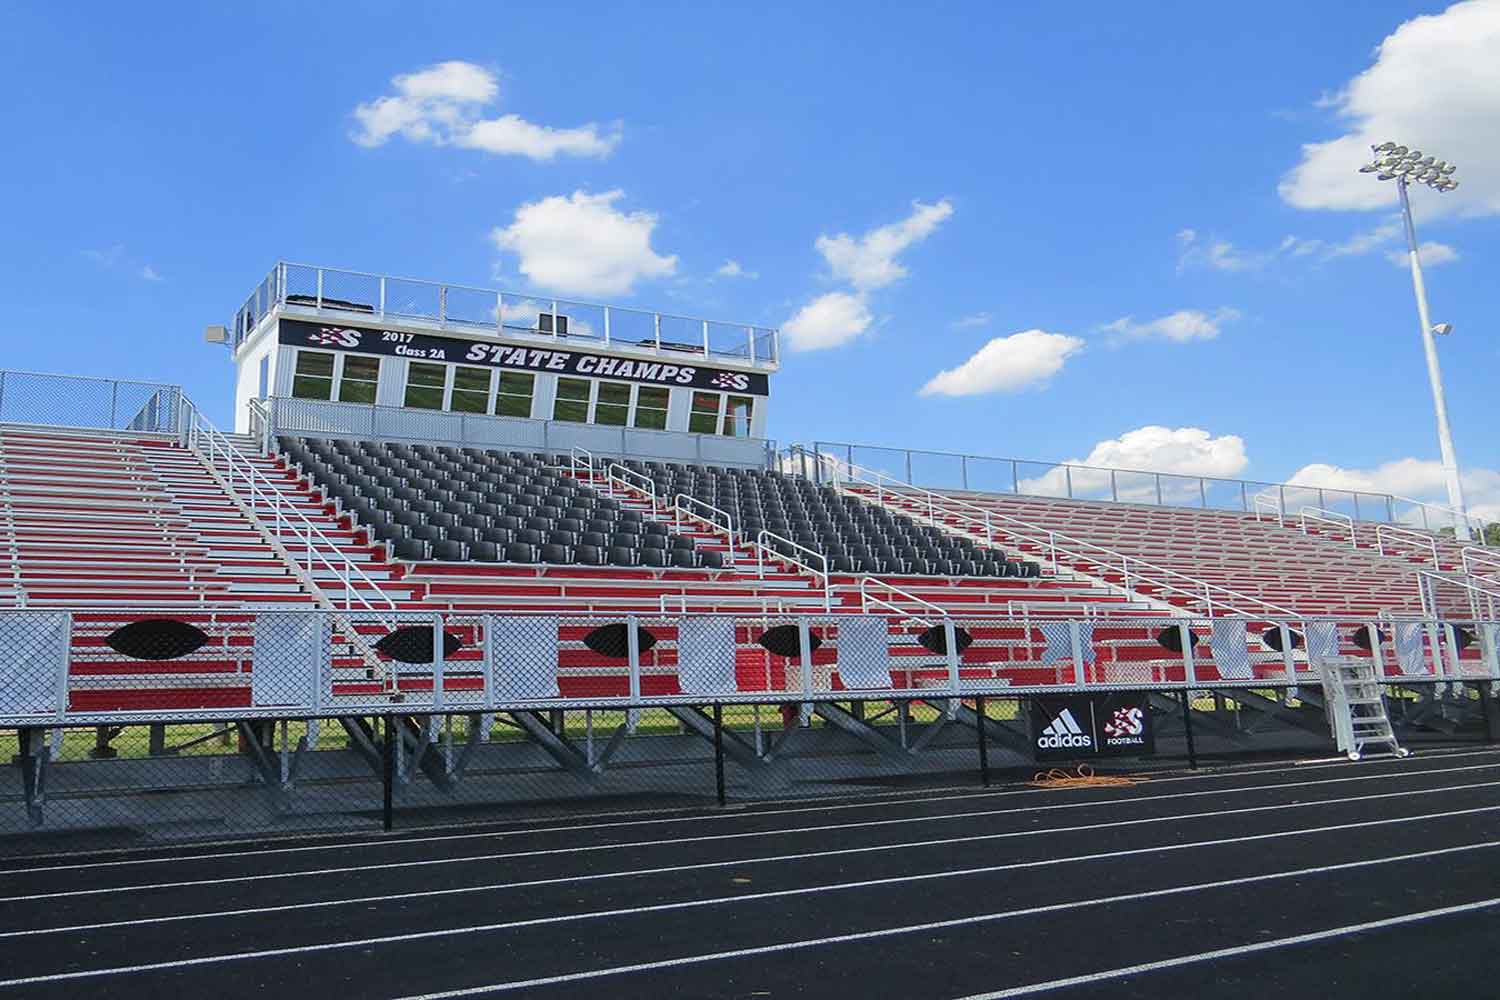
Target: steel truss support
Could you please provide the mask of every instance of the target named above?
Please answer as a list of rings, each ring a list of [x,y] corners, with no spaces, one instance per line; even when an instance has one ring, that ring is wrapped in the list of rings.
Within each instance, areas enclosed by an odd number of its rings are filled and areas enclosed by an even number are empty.
[[[763,756],[757,753],[755,746],[736,733],[721,726],[716,728],[714,718],[698,706],[674,706],[667,709],[685,728],[712,744],[722,747],[722,753],[746,769],[757,769],[767,767],[770,762],[770,752]]]
[[[592,779],[604,773],[610,760],[621,746],[629,730],[628,723],[621,723],[611,735],[603,750],[596,757],[590,748],[582,750],[562,732],[556,732],[541,713],[532,711],[515,711],[508,714],[515,724],[565,769],[581,778]]]
[[[1192,716],[1191,724],[1194,729],[1209,733],[1237,744],[1244,745],[1252,742],[1253,734],[1231,722],[1219,717],[1219,713],[1207,712],[1197,712]],[[1153,712],[1181,723],[1184,737],[1188,726],[1182,699],[1171,694],[1153,693],[1148,697]]]
[[[919,748],[905,746],[893,740],[865,721],[857,718],[851,713],[835,703],[829,702],[818,702],[813,705],[813,712],[836,728],[856,738],[881,754],[892,759],[909,762]],[[919,741],[923,747],[931,737],[926,734]],[[933,728],[940,728],[942,722],[935,724]]]
[[[241,753],[248,761],[258,779],[272,794],[274,802],[280,807],[283,794],[295,787],[296,778],[308,749],[308,741],[305,735],[299,738],[294,746],[288,746],[286,729],[288,720],[248,720],[236,723]],[[276,746],[278,726],[281,730],[280,748]]]
[[[984,721],[984,732],[989,740],[993,741],[1007,750],[1029,757],[1034,751],[1026,733],[1007,724],[1003,721],[987,716]],[[979,717],[975,709],[966,703],[960,702],[954,713],[954,722],[978,731]]]
[[[24,806],[28,821],[34,827],[43,826],[48,767],[52,754],[52,749],[46,738],[46,729],[28,727],[17,730],[19,751],[17,763],[21,766]]]
[[[1327,736],[1330,732],[1326,715],[1321,709],[1313,710],[1292,707],[1284,704],[1278,699],[1269,698],[1257,692],[1243,689],[1226,689],[1221,692],[1226,699],[1234,701],[1294,726],[1319,735]]]

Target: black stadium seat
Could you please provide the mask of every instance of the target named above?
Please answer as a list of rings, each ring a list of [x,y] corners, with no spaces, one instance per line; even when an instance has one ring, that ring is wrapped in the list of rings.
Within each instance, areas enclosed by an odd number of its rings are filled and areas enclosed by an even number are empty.
[[[370,539],[389,545],[394,559],[564,564],[722,569],[727,564],[723,551],[701,551],[690,536],[676,533],[669,524],[643,513],[636,501],[605,496],[568,476],[571,456],[434,445],[283,437],[277,442],[283,458],[297,466]],[[1036,563],[1008,558],[1006,554],[795,475],[772,470],[696,466],[629,459],[623,464],[655,482],[660,497],[684,493],[728,512],[745,538],[752,541],[765,529],[827,556],[833,573],[851,574],[1036,577],[1041,571]],[[772,540],[776,550],[802,559],[806,554],[784,541]]]

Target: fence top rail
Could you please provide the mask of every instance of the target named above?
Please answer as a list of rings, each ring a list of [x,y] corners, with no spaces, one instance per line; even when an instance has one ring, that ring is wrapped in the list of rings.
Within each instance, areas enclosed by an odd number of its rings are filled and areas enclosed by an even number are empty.
[[[157,389],[166,389],[181,392],[181,386],[177,384],[151,380],[122,379],[109,376],[98,376],[67,373],[45,372],[14,368],[0,369],[0,377],[20,376],[50,379],[56,379],[107,384],[134,385]]]
[[[539,305],[539,314],[554,315],[563,306],[625,316],[651,317],[654,326],[664,321],[673,325],[686,323],[703,327],[705,335],[711,330],[735,330],[756,339],[772,336],[773,344],[767,356],[755,358],[758,363],[774,363],[780,358],[774,342],[779,332],[777,328],[742,322],[682,315],[654,310],[562,298],[555,295],[476,286],[290,261],[279,261],[244,299],[235,314],[232,346],[236,346],[249,331],[248,327],[258,326],[279,307],[308,305],[300,300],[309,296],[308,291],[288,289],[287,271],[308,271],[323,277],[334,276],[374,281],[384,286],[389,283],[433,289],[446,299],[449,292],[472,294],[500,300],[522,301]],[[404,317],[449,320],[462,325],[483,325],[447,315],[441,306],[436,310],[421,311],[393,310]],[[324,300],[322,307],[342,311],[348,303],[336,292],[324,292],[321,281],[311,294]],[[713,356],[739,356],[740,351],[713,350],[707,343],[704,348]],[[504,316],[497,306],[495,323],[504,324]],[[269,290],[265,302],[258,302],[263,289]],[[381,315],[392,312],[381,303]],[[248,324],[244,321],[247,314],[253,319]],[[360,303],[374,308],[375,303]]]
[[[1320,493],[1372,502],[1379,508],[1397,504],[1407,504],[1428,508],[1450,517],[1465,517],[1477,524],[1480,520],[1471,514],[1459,515],[1451,509],[1441,505],[1386,493],[1346,489],[1315,484],[1286,482],[1279,483],[1183,473],[1127,468],[1095,466],[1072,462],[1063,462],[985,455],[930,449],[915,449],[881,445],[842,442],[814,441],[812,447],[815,453],[873,451],[907,455],[913,458],[929,457],[1011,465],[1018,467],[1030,466],[1069,470],[1096,476],[1133,476],[1165,481],[1188,481],[1232,486],[1249,495],[1252,504],[1261,497],[1278,499],[1282,493],[1299,491]],[[1170,506],[1193,506],[1189,504],[1166,504]],[[1156,506],[1148,500],[1137,501]],[[1078,497],[1074,499],[1098,499],[1089,497]]]

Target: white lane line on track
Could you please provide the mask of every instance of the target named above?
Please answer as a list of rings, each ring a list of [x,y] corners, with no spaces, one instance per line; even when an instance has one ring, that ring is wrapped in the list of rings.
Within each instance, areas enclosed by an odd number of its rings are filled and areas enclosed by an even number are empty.
[[[544,918],[531,918],[500,925],[496,929],[536,925],[578,919],[681,908],[801,893],[1016,870],[1283,838],[1386,825],[1396,825],[1489,812],[1500,811],[1499,805],[1379,820],[1357,822],[1259,834],[1046,859],[887,878],[713,899]],[[618,877],[634,873],[622,872],[515,883],[505,883],[408,893],[377,895],[358,898],[208,912],[177,916],[152,917],[62,927],[5,932],[0,939],[58,933],[79,933],[129,926],[276,913],[351,904],[367,904],[522,888]],[[744,863],[738,860],[682,866],[652,873],[731,867]],[[763,860],[807,859],[828,856],[823,852]]]
[[[372,848],[388,848],[476,839],[500,839],[590,830],[626,828],[671,823],[721,822],[814,812],[821,813],[917,804],[1048,794],[1047,790],[1032,788],[991,791],[964,791],[910,798],[907,793],[894,793],[876,800],[847,803],[838,802],[774,809],[753,808],[696,815],[659,815],[648,818],[417,837],[388,837],[377,840],[341,841],[335,843],[115,860],[0,869],[0,876],[132,866]],[[1284,762],[1228,768],[1209,772],[1161,777],[1142,775],[1153,786],[1186,781],[1201,781],[1288,770],[1304,773],[1319,770],[1356,768],[1364,770],[1382,765],[1403,765],[1395,769],[1316,782],[1295,782],[1239,788],[1229,787],[1206,790],[1194,794],[1226,794],[1308,784],[1447,773],[1456,770],[1471,770],[1500,765],[1473,765],[1462,768],[1427,768],[1410,766],[1415,762],[1498,755],[1500,750],[1430,753],[1422,757],[1367,760],[1357,765],[1341,759],[1334,763],[1301,765]],[[1113,796],[1075,805],[1107,805],[1140,800],[1142,796]]]
[[[999,912],[878,930],[825,937],[616,967],[409,996],[399,1000],[447,1000],[487,993],[506,992],[630,973],[680,967],[714,961],[778,953],[993,922],[1010,918],[1032,916],[1091,906],[1106,905],[1303,876],[1424,858],[1500,846],[1500,841],[1489,841],[1458,847],[1226,880]]]
[[[281,879],[323,876],[529,858],[749,839],[763,837],[885,827],[1083,808],[1099,803],[1085,802],[895,818],[764,831],[752,831],[545,849],[433,858],[362,865],[283,871],[247,875],[40,892],[0,897],[0,903],[245,883]],[[974,839],[1076,831],[1293,808],[1487,787],[1500,782],[1476,783],[1366,796],[1241,808],[1064,827],[1054,827],[1044,831],[1021,831],[967,838],[954,838],[921,842],[920,846],[966,842]],[[1391,775],[1381,774],[1349,778],[1255,786],[1244,791],[1344,784],[1352,781],[1387,780]],[[1213,795],[1217,791],[1201,790],[1117,801],[1148,803]],[[1489,765],[1474,765],[1440,771],[1444,774],[1489,769]]]
[[[1066,827],[1058,827],[836,849],[658,867],[543,878],[485,886],[411,892],[374,897],[372,901],[448,895],[491,889],[517,889],[696,871],[719,868],[877,853],[896,850],[964,844],[1112,828],[1148,825],[1174,821],[1342,804],[1493,787],[1500,782],[1486,782],[1409,792],[1405,791],[1301,803],[1281,804]],[[163,884],[105,889],[78,890],[3,898],[0,903],[75,897],[173,886]],[[1412,822],[1430,818],[1500,810],[1500,806],[1392,819],[1388,822]],[[285,904],[270,911],[338,905],[350,900],[327,900],[304,904]],[[0,938],[33,934],[34,929],[1,933]],[[1251,840],[1284,835],[1275,831],[1266,835],[1245,836],[1238,839]],[[122,923],[153,923],[167,918],[142,918]],[[220,910],[212,916],[238,912]],[[213,884],[237,881],[232,877]],[[255,912],[258,908],[247,908],[245,912]],[[202,915],[188,915],[198,920]]]
[[[1236,957],[1429,920],[1475,912],[1500,906],[1500,896],[1488,899],[1439,908],[1243,945],[1229,947],[1072,977],[1041,982],[968,996],[959,1000],[1008,1000],[1080,985],[1089,984],[1214,960]]]
[[[433,1000],[492,991],[497,992],[682,965],[987,922],[1012,917],[1029,916],[1089,906],[1153,898],[1390,863],[1449,855],[1466,851],[1500,847],[1500,840],[1391,856],[1123,894],[939,921],[667,960],[423,995],[405,1000]],[[946,877],[953,873],[934,873],[738,896],[670,904],[660,904],[532,919],[262,950],[25,977],[0,981],[0,988],[97,977],[221,964],[238,961],[291,956],[462,936],[586,919],[628,916],[686,908],[851,889]],[[1013,865],[1001,865],[961,873],[970,875],[1022,867],[1036,867],[1059,863],[1049,860]],[[1416,821],[1432,817],[1419,817],[1402,820],[1380,820],[1325,828],[1335,830]],[[1500,810],[1500,806],[1457,811],[1453,815]]]

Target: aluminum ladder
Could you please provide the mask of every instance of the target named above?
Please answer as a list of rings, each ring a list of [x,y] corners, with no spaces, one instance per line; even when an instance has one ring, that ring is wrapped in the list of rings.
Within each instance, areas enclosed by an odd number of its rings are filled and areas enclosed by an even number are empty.
[[[1409,756],[1410,751],[1401,747],[1397,741],[1388,716],[1378,666],[1373,658],[1345,656],[1323,657],[1319,664],[1326,708],[1338,749],[1351,760],[1360,760],[1366,746],[1384,744],[1397,757]]]

